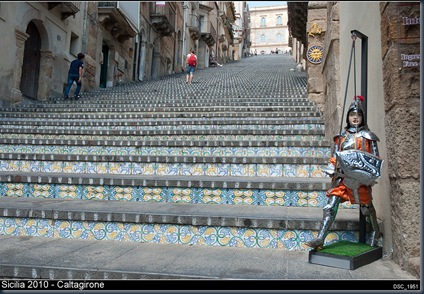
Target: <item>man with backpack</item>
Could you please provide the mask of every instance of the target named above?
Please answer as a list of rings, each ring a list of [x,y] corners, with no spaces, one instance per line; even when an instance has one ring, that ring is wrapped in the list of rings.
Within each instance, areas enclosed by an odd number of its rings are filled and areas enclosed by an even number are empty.
[[[193,75],[197,64],[197,57],[194,52],[194,49],[191,49],[189,54],[187,55],[186,64],[186,74],[187,72],[186,79],[186,83],[191,84],[193,79]]]

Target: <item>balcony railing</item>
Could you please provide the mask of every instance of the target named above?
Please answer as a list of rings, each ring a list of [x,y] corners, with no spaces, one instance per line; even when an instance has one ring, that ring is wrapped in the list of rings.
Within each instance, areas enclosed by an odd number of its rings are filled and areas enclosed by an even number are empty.
[[[80,11],[81,2],[48,2],[48,9],[51,10],[56,7],[58,6],[60,7],[61,19],[64,20],[70,16],[75,16],[76,13]]]
[[[118,7],[117,2],[98,2],[98,18],[104,29],[110,33],[113,36],[121,43],[136,35],[136,32],[131,25],[129,21],[123,14],[118,11]]]
[[[206,21],[206,20],[201,22],[201,30],[200,28],[202,38],[203,38],[208,45],[209,46],[213,46],[216,42],[217,37],[216,30],[212,22],[210,21]]]
[[[112,7],[117,8],[117,2],[98,2],[98,7],[101,8]]]
[[[200,29],[201,25],[199,19],[197,15],[190,14],[187,20],[187,26],[188,28],[190,33],[190,37],[194,40],[198,40],[200,37]]]
[[[153,2],[149,5],[151,5],[151,14],[150,12],[151,22],[153,27],[157,32],[163,36],[169,36],[175,32],[175,24],[176,14],[168,2],[165,2],[165,5],[157,5],[158,2]]]

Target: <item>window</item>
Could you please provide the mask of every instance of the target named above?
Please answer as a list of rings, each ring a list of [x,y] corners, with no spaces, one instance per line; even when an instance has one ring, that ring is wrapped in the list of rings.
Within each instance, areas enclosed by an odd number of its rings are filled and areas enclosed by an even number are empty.
[[[73,32],[71,32],[70,49],[70,53],[75,56],[80,52],[80,44],[79,40],[80,40],[78,36]]]
[[[265,27],[266,25],[266,19],[267,18],[263,17],[261,19],[261,27]]]
[[[277,23],[275,24],[280,25],[284,24],[282,22],[282,18],[283,17],[279,16],[277,18]]]
[[[266,37],[263,33],[260,38],[261,42],[261,43],[265,43],[266,41]]]
[[[278,43],[282,43],[283,41],[282,36],[279,32],[277,35],[277,41]]]

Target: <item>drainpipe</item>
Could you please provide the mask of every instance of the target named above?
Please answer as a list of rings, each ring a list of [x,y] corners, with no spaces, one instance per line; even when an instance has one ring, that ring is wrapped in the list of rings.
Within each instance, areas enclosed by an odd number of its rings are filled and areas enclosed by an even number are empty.
[[[139,73],[138,80],[143,81],[144,77],[144,69],[146,57],[146,47],[147,43],[141,36],[140,41],[140,51],[139,55],[140,60],[139,67]]]
[[[187,2],[188,1],[184,1],[183,4],[183,42],[181,65],[184,69],[185,67],[185,60],[186,60],[185,56],[187,55],[186,52],[186,9],[188,9],[188,7]],[[187,8],[184,8],[185,7],[187,7]]]
[[[88,6],[88,2],[82,2],[84,6],[84,10],[83,25],[82,44],[82,47],[81,52],[86,52],[87,42],[87,22]]]
[[[133,62],[133,81],[136,81],[138,78],[138,70],[137,70],[139,59],[140,54],[139,53],[139,37],[138,32],[135,37],[135,47],[134,45],[135,50],[135,54],[134,58],[135,62]]]

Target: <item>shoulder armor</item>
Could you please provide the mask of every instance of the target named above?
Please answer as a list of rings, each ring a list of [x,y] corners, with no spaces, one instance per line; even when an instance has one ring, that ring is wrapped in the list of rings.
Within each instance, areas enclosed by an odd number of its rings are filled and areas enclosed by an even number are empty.
[[[375,141],[379,141],[379,139],[376,134],[375,134],[369,130],[363,130],[359,132],[358,132],[357,136],[359,137],[363,137],[369,140]]]
[[[336,141],[337,138],[342,138],[347,136],[346,132],[344,130],[342,133],[337,135],[333,137],[333,141]]]

